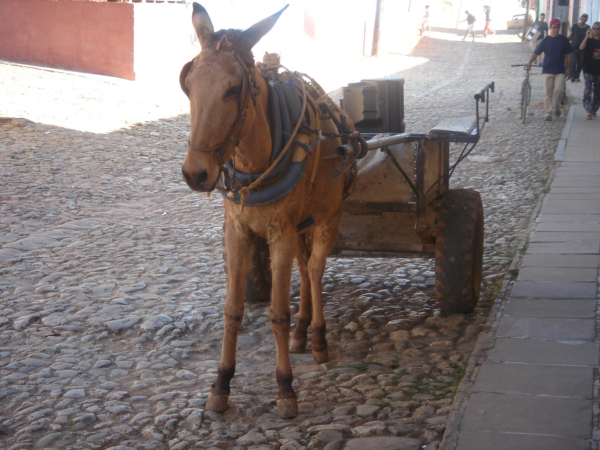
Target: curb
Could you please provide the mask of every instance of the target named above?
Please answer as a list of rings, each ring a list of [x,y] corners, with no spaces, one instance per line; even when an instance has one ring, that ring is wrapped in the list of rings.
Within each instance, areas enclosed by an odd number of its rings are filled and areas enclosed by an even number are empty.
[[[564,159],[564,153],[566,148],[567,140],[570,134],[571,129],[574,118],[575,109],[576,105],[572,104],[570,107],[565,126],[561,135],[554,158],[555,162],[562,162]]]

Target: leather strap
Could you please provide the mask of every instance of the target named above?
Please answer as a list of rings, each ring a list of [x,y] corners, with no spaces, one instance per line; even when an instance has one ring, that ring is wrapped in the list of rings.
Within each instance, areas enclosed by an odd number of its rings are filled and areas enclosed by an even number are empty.
[[[217,152],[219,164],[222,165],[227,159],[226,155],[231,144],[234,143],[233,148],[239,144],[239,136],[245,120],[251,95],[254,102],[257,95],[253,90],[257,89],[247,64],[234,51],[233,53],[243,69],[242,84],[242,90],[240,100],[240,111],[234,123],[230,129],[225,139],[218,146],[208,149],[204,149],[193,145],[188,140],[188,147],[196,151],[207,153]]]

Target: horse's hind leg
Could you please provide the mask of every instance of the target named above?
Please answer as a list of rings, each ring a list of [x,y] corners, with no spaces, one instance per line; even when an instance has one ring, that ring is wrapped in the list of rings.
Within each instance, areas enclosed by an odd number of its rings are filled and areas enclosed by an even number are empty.
[[[308,271],[308,261],[310,257],[310,252],[306,244],[304,236],[300,236],[298,253],[296,259],[301,281],[300,292],[300,302],[298,316],[296,326],[292,334],[290,344],[290,352],[295,353],[304,353],[307,342],[307,329],[310,324],[312,316],[311,287]]]
[[[296,253],[297,243],[295,238],[289,239],[295,236],[295,230],[289,230],[289,233],[282,233],[282,237],[271,243],[271,252],[273,280],[270,320],[276,343],[277,354],[276,371],[276,377],[279,389],[277,400],[278,414],[280,418],[288,418],[295,417],[298,412],[296,395],[292,387],[293,378],[289,356],[290,308],[289,309],[291,276],[293,260]]]
[[[227,225],[225,233],[225,243],[228,255],[227,264],[227,294],[225,306],[223,343],[220,363],[217,372],[217,378],[211,387],[206,406],[207,410],[223,413],[227,409],[230,390],[230,383],[235,371],[237,337],[244,313],[244,290],[246,283],[246,277],[251,261],[251,248],[252,240],[249,236],[240,235],[236,230],[235,224],[231,221]]]

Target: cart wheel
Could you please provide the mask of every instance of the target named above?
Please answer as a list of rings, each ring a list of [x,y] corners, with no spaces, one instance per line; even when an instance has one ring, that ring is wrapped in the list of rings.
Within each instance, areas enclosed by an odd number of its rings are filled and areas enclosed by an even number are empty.
[[[436,296],[441,307],[445,312],[472,313],[479,299],[482,276],[483,244],[483,210],[480,194],[473,190],[465,189],[449,190],[442,197],[439,210],[435,257],[436,265]]]
[[[254,241],[252,252],[252,263],[246,279],[246,286],[244,298],[245,302],[254,303],[263,303],[270,302],[271,298],[272,276],[270,265],[270,253],[268,245],[265,239],[257,236]],[[227,273],[227,254],[224,237],[225,233],[225,223],[223,223],[223,230],[222,251],[226,275]]]

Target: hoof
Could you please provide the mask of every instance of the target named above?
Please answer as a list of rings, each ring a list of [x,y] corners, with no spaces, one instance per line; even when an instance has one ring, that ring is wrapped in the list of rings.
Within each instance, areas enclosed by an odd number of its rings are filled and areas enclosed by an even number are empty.
[[[329,357],[328,350],[327,348],[323,351],[316,351],[314,350],[312,351],[313,359],[316,364],[320,364],[325,363],[329,361]]]
[[[296,417],[298,413],[298,408],[296,396],[277,400],[277,404],[278,414],[279,418],[283,419],[287,419]]]
[[[290,353],[303,354],[305,350],[307,343],[307,339],[299,339],[291,338],[290,343]]]
[[[208,401],[207,399],[206,408],[207,410],[216,412],[220,414],[224,413],[228,407],[228,395],[216,395],[209,391]]]

